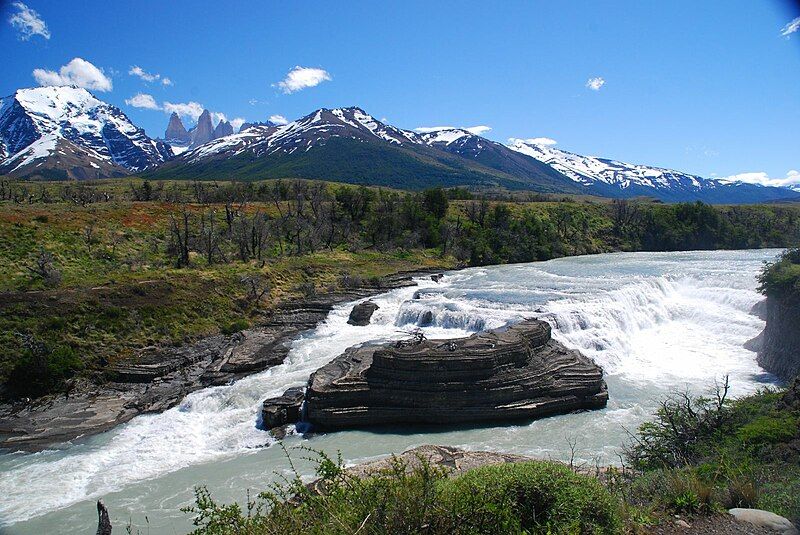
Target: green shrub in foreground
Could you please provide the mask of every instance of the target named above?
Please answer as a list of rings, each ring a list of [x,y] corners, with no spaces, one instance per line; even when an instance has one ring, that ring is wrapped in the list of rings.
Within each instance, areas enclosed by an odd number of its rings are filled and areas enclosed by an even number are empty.
[[[450,515],[461,520],[460,533],[616,533],[622,529],[618,513],[618,504],[596,479],[576,474],[567,467],[557,463],[533,461],[480,467],[442,485],[441,498]]]
[[[319,479],[313,489],[309,489],[298,476],[260,495],[257,501],[249,503],[245,512],[237,505],[217,505],[204,487],[197,489],[196,505],[185,510],[195,515],[196,534],[209,535],[236,534],[406,534],[419,533],[442,534],[607,534],[620,532],[619,504],[595,479],[575,474],[565,466],[547,462],[531,462],[481,467],[451,480],[446,470],[421,461],[418,466],[412,468],[397,460],[386,470],[364,480],[351,475],[324,454],[319,454],[316,460]]]

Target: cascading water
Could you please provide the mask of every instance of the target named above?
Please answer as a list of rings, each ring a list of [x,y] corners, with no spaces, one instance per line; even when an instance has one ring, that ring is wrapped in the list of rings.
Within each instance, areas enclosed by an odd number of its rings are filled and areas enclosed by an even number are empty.
[[[0,528],[5,533],[82,533],[93,523],[95,513],[90,501],[103,496],[117,527],[148,516],[152,532],[187,532],[191,526],[179,508],[191,502],[193,485],[206,484],[221,501],[244,500],[246,489],[264,489],[287,464],[279,447],[266,447],[274,441],[256,426],[259,407],[263,398],[279,395],[287,388],[304,384],[310,374],[352,344],[402,338],[411,330],[421,327],[429,338],[462,336],[534,315],[552,323],[554,337],[594,358],[605,370],[611,399],[606,410],[480,428],[369,430],[326,434],[306,439],[292,435],[284,442],[289,446],[301,444],[331,452],[339,451],[353,462],[426,443],[450,444],[473,449],[493,449],[564,459],[568,437],[578,437],[578,457],[588,462],[614,463],[627,433],[650,415],[659,399],[677,390],[703,391],[724,374],[730,374],[735,394],[747,393],[770,379],[755,363],[755,355],[741,346],[763,329],[763,322],[747,312],[758,300],[755,277],[763,262],[776,256],[779,250],[656,254],[630,253],[559,259],[541,263],[465,270],[449,274],[439,284],[421,278],[421,288],[404,288],[373,298],[379,306],[368,327],[355,327],[345,323],[352,304],[336,308],[324,323],[294,342],[286,363],[227,386],[208,388],[189,395],[176,407],[161,414],[141,416],[112,431],[63,449],[32,454],[0,455]]]

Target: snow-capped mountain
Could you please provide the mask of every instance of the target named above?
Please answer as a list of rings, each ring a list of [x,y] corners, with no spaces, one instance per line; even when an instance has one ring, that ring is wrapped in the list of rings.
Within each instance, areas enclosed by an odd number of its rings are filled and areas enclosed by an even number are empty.
[[[379,140],[399,145],[404,142],[415,141],[415,133],[398,129],[379,122],[359,108],[321,109],[300,119],[281,126],[273,125],[253,125],[240,133],[211,141],[186,153],[182,158],[191,163],[196,163],[204,159],[221,155],[226,156],[233,156],[248,152],[255,156],[264,156],[279,152],[290,154],[297,152],[306,152],[316,146],[323,145],[332,138],[343,138],[361,141],[372,141]]]
[[[223,171],[227,176],[236,178],[269,177],[296,177],[324,179],[407,188],[428,187],[432,185],[490,187],[556,192],[577,192],[580,187],[548,166],[510,150],[501,144],[464,132],[420,134],[383,123],[357,107],[321,109],[285,125],[253,125],[235,134],[211,141],[188,151],[151,175],[160,177],[219,176]],[[468,157],[458,148],[480,147],[475,156]],[[461,137],[465,138],[459,143],[446,143]]]
[[[19,90],[0,101],[0,173],[15,176],[37,176],[45,178],[97,178],[118,176],[150,169],[172,157],[172,152],[166,144],[149,138],[142,129],[133,124],[121,110],[98,99],[86,90],[72,86],[51,86]]]
[[[548,145],[512,138],[508,143],[509,148],[546,164],[585,188],[588,193],[610,197],[627,198],[639,196],[650,196],[665,201],[701,200],[705,202],[725,203],[754,202],[792,198],[797,196],[788,189],[762,186],[740,182],[730,182],[714,179],[709,179],[683,172],[651,166],[632,164],[604,158],[574,154]]]
[[[535,189],[542,191],[541,185],[548,184],[546,191],[569,193],[582,193],[581,188],[566,177],[559,171],[536,159],[512,150],[505,145],[488,139],[461,128],[442,128],[416,135],[415,141],[461,157],[512,176],[524,184],[530,180]]]

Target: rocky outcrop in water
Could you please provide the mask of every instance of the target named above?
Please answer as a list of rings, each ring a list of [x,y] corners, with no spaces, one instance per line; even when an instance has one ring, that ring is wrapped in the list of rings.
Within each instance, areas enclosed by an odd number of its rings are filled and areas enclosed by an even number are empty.
[[[370,300],[361,303],[355,305],[351,311],[347,323],[356,326],[364,326],[368,325],[374,312],[380,307]]]
[[[306,394],[306,419],[317,429],[340,429],[387,424],[434,424],[443,425],[516,419],[532,419],[579,410],[605,407],[608,397],[602,369],[590,359],[552,340],[550,326],[545,322],[532,319],[504,328],[477,333],[467,338],[396,343],[351,348],[311,376]]]
[[[110,521],[109,514],[102,500],[97,500],[98,521],[98,525],[96,535],[112,535],[112,525]]]
[[[270,430],[298,422],[301,417],[301,413],[304,396],[304,389],[301,387],[293,387],[285,391],[284,394],[276,398],[271,398],[264,401],[262,407],[261,427],[266,430]]]
[[[748,344],[758,351],[758,362],[761,367],[787,382],[800,374],[800,301],[793,296],[782,297],[774,296],[769,296],[766,301],[766,325],[762,334]]]

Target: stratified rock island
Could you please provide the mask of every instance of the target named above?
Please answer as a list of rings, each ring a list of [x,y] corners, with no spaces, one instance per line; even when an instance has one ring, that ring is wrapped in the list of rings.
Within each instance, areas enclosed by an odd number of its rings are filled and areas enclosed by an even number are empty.
[[[509,327],[476,333],[468,338],[385,344],[351,348],[311,376],[306,394],[306,418],[317,429],[339,429],[388,424],[447,424],[536,418],[583,409],[595,409],[607,406],[608,395],[602,369],[590,359],[552,340],[550,325],[540,320],[526,320]]]

